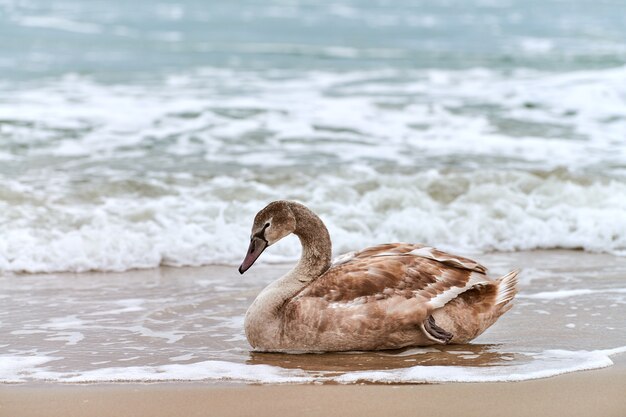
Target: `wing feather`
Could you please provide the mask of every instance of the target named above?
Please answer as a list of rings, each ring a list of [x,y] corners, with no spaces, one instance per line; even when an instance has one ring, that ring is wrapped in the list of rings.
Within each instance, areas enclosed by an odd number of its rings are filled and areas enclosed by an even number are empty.
[[[441,307],[474,285],[491,281],[485,276],[486,268],[472,260],[443,252],[433,248],[415,244],[400,243],[379,245],[338,258],[328,271],[301,292],[297,298],[308,297],[322,298],[328,303],[363,303],[372,302],[395,296],[401,296],[407,299],[413,298],[433,309]]]

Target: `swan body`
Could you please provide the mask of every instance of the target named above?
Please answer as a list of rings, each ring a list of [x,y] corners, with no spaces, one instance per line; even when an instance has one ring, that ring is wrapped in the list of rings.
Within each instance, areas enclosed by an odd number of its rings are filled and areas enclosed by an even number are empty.
[[[287,274],[272,283],[261,292],[247,311],[244,325],[247,339],[255,350],[282,352],[309,352],[396,349],[411,346],[470,342],[512,307],[511,300],[515,297],[518,269],[496,280],[487,276],[485,267],[469,259],[453,255],[420,244],[398,243],[384,244],[344,255],[331,262],[331,245],[328,231],[320,219],[304,205],[290,201],[275,201],[258,213],[253,224],[250,248],[239,270],[243,274],[267,247],[291,233],[300,237],[303,249],[299,263]]]

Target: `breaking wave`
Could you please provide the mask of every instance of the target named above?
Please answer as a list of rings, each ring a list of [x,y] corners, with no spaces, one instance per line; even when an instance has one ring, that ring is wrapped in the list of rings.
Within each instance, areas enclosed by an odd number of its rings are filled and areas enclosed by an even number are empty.
[[[297,199],[318,212],[329,227],[336,254],[387,241],[421,242],[447,249],[474,251],[573,248],[624,255],[626,246],[626,68],[559,73],[519,70],[507,73],[495,69],[289,73],[232,71],[212,69],[197,70],[129,85],[109,84],[74,75],[43,81],[0,86],[11,101],[1,100],[0,143],[0,270],[35,272],[106,270],[238,262],[244,253],[253,214],[274,199]],[[298,244],[288,240],[267,251],[266,261],[292,260],[298,256]]]

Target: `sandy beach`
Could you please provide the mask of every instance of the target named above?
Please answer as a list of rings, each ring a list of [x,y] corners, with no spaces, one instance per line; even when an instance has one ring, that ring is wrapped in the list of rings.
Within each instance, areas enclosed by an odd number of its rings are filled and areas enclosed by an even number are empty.
[[[0,417],[65,417],[84,416],[97,417],[129,415],[138,416],[218,416],[222,417],[296,415],[316,417],[335,415],[360,417],[389,415],[400,416],[467,416],[550,417],[560,415],[571,417],[601,416],[606,417],[623,417],[626,413],[626,397],[623,390],[626,385],[626,355],[615,356],[616,365],[604,369],[568,374],[546,379],[511,383],[462,383],[407,385],[361,385],[355,386],[333,385],[290,385],[268,386],[250,385],[242,386],[187,383],[149,384],[104,384],[82,385],[45,384],[3,385],[0,389]]]
[[[2,275],[0,283],[5,309],[0,314],[3,337],[0,395],[0,416],[210,415],[223,416],[257,415],[356,416],[378,415],[555,416],[623,416],[626,412],[626,356],[624,352],[624,290],[621,285],[626,267],[625,258],[574,251],[537,251],[478,255],[496,275],[520,264],[525,267],[515,308],[472,344],[387,352],[362,352],[315,355],[265,354],[251,351],[243,335],[242,323],[244,311],[262,287],[289,268],[289,264],[259,265],[253,274],[241,277],[231,265],[195,268],[163,268],[112,273]]]

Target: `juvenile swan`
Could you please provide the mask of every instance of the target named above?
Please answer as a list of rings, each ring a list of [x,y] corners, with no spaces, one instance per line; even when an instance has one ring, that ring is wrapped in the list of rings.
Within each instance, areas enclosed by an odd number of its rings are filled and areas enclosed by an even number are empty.
[[[328,231],[318,216],[303,205],[292,201],[274,201],[255,215],[248,252],[238,271],[242,274],[247,271],[266,248],[292,233],[299,237],[303,248],[300,261],[291,271],[265,288],[248,309],[245,319],[245,333],[250,344],[258,351],[319,351],[378,350],[438,344],[465,343],[477,337],[511,307],[516,291],[518,269],[498,279],[488,278],[485,267],[469,259],[445,253],[433,248],[417,244],[393,243],[379,245],[338,257],[331,264],[331,243]]]

